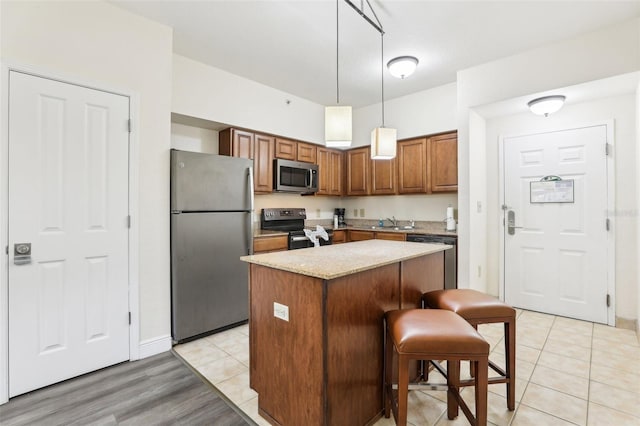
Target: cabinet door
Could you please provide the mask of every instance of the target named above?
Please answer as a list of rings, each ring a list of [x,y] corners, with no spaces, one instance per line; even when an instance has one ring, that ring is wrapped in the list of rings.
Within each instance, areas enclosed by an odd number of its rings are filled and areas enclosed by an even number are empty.
[[[334,230],[333,233],[332,244],[336,244],[345,243],[346,241],[346,231],[344,230]]]
[[[299,142],[297,144],[297,161],[312,163],[316,164],[316,156],[317,158],[316,152],[317,148],[316,145]]]
[[[397,179],[396,174],[396,158],[389,160],[371,160],[371,184],[372,182],[371,194],[395,194],[397,185],[396,183]]]
[[[349,230],[348,233],[349,237],[349,241],[354,242],[352,241],[356,241],[369,240],[374,239],[375,233],[371,231]]]
[[[457,191],[457,179],[458,175],[457,160],[457,132],[435,136],[429,139],[429,157],[431,176],[431,192],[453,192]]]
[[[386,232],[376,232],[375,237],[377,239],[387,240],[400,241],[405,241],[406,239],[406,234],[402,233]]]
[[[336,195],[340,196],[343,195],[344,178],[343,167],[344,160],[344,156],[343,152],[339,151],[330,151],[329,154],[330,172],[329,179],[329,193],[332,195]]]
[[[253,246],[254,254],[267,252],[287,250],[288,246],[288,236],[284,235],[284,236],[265,237],[259,238],[254,238],[253,242]]]
[[[297,156],[297,142],[287,139],[279,138],[275,138],[275,158],[292,160],[296,160]]]
[[[399,142],[397,146],[398,157],[398,193],[402,194],[407,193],[428,193],[429,189],[428,181],[427,158],[427,138],[419,138],[410,140]]]
[[[235,129],[228,128],[220,131],[219,138],[219,154],[229,156],[251,159],[254,159],[254,134],[251,132]]]
[[[273,182],[273,163],[274,141],[274,137],[257,134],[255,135],[254,154],[254,191],[263,193],[268,192],[272,192]]]
[[[370,147],[365,147],[347,151],[347,195],[369,195],[370,164],[371,162],[370,155]]]
[[[317,195],[343,195],[343,152],[332,150],[320,147],[317,147],[317,161],[319,172],[319,187]]]

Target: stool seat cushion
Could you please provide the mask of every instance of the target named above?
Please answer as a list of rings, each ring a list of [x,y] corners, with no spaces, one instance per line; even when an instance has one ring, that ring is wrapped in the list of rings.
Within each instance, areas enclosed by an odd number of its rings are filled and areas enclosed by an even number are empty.
[[[439,310],[407,309],[390,311],[385,314],[388,330],[399,353],[427,353],[434,356],[441,355],[488,355],[489,345],[471,325],[458,315],[450,311]]]
[[[515,316],[515,309],[508,305],[493,297],[472,289],[451,289],[447,290],[440,290],[428,292],[423,295],[423,299],[427,307],[437,309],[445,309],[456,313],[467,320],[473,320],[498,317],[506,317]]]

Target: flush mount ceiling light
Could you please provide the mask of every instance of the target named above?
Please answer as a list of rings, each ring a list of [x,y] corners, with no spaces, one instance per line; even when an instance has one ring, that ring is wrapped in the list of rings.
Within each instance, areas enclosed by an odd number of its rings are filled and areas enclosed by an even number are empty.
[[[419,62],[417,58],[412,56],[402,56],[394,58],[387,63],[387,67],[392,76],[403,79],[411,75],[415,71],[417,66]]]
[[[553,95],[551,96],[546,96],[534,99],[528,102],[528,106],[533,113],[539,115],[543,115],[546,117],[550,114],[554,113],[561,109],[566,99],[566,97],[562,95]]]
[[[336,0],[336,102],[337,106],[333,106],[325,107],[325,142],[327,147],[347,147],[351,146],[352,136],[352,110],[351,106],[340,106],[339,103],[339,21],[339,0]]]

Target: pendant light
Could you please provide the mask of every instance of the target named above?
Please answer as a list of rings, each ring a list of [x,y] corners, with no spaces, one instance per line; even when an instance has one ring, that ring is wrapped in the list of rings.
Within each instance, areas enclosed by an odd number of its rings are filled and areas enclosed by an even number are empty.
[[[351,146],[352,136],[352,106],[339,106],[339,49],[339,0],[336,0],[336,102],[337,106],[331,106],[325,107],[325,141],[327,147],[347,147]]]
[[[382,116],[382,125],[371,132],[371,159],[392,159],[396,156],[397,136],[397,130],[392,128],[386,128],[384,124],[384,41],[384,32],[381,31],[381,94]]]

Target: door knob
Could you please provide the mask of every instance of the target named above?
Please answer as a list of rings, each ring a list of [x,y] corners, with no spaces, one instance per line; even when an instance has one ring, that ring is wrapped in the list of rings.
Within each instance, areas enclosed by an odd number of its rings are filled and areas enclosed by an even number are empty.
[[[520,226],[516,226],[515,223],[515,213],[512,209],[507,212],[507,230],[509,235],[514,235],[515,233],[515,229],[521,229],[524,227]]]
[[[22,265],[31,263],[31,243],[15,243],[14,246],[14,265]]]

